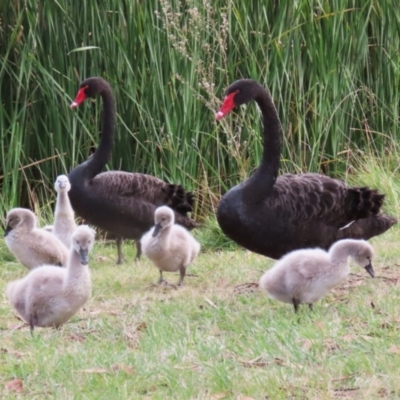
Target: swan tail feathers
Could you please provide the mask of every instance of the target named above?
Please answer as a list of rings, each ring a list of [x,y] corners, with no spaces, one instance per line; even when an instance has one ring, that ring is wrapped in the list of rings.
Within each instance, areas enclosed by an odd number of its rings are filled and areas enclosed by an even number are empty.
[[[375,215],[369,218],[360,219],[351,224],[338,232],[338,236],[335,240],[346,239],[344,238],[362,239],[367,240],[375,236],[377,236],[385,232],[398,222],[397,218],[393,217],[380,213],[377,215]]]
[[[382,207],[385,195],[381,194],[376,190],[365,187],[358,188],[349,188],[347,191],[348,199],[347,203],[350,206],[348,212],[349,218],[354,219],[358,219],[367,218],[373,215],[377,215]]]
[[[170,207],[180,214],[185,215],[189,212],[192,212],[194,207],[194,195],[192,192],[188,192],[184,189],[182,185],[173,184],[169,184],[166,188],[167,197],[168,197]]]

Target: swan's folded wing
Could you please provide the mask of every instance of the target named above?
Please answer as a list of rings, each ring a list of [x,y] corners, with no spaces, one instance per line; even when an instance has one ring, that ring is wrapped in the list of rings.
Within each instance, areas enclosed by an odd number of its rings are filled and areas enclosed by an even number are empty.
[[[185,190],[182,185],[174,184],[169,184],[160,179],[150,175],[137,173],[131,173],[120,171],[110,171],[99,174],[92,180],[92,184],[96,186],[96,193],[101,192],[102,197],[113,199],[117,197],[150,203],[155,206],[165,205],[169,206],[179,213],[183,215],[193,210],[194,201],[194,197],[192,193]]]
[[[310,173],[296,175],[286,174],[279,177],[274,188],[275,195],[270,198],[277,203],[280,202],[285,203],[282,208],[290,214],[289,218],[298,223],[312,221],[341,228],[355,220],[369,216],[378,213],[384,197],[375,191],[368,188],[350,188],[343,182],[323,175]]]
[[[113,197],[117,196],[129,197],[133,197],[139,200],[148,201],[154,203],[155,201],[160,202],[166,195],[164,191],[167,184],[162,180],[147,174],[134,173],[130,173],[122,171],[109,171],[97,175],[91,182],[96,185],[99,191],[103,187],[105,197],[108,194]]]
[[[41,259],[45,259],[47,264],[55,265],[59,266],[63,265],[64,266],[67,260],[68,251],[64,244],[61,242],[52,234],[48,232],[38,230],[35,242],[33,243],[29,243],[28,245]]]

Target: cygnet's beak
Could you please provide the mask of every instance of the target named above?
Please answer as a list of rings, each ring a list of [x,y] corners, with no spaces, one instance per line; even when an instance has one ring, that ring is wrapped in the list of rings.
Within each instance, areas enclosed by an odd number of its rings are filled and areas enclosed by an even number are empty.
[[[4,231],[4,236],[5,238],[12,229],[10,226],[11,225],[7,225]]]
[[[369,263],[365,268],[368,273],[369,273],[372,278],[376,277],[375,276],[374,270],[370,261]]]
[[[83,265],[87,265],[88,263],[88,248],[85,249],[81,248],[79,252],[81,260],[81,264]]]
[[[66,182],[59,182],[59,187],[62,189],[66,188]]]
[[[154,237],[156,237],[159,232],[160,232],[161,228],[162,228],[161,223],[159,223],[155,225],[154,228],[152,235]]]

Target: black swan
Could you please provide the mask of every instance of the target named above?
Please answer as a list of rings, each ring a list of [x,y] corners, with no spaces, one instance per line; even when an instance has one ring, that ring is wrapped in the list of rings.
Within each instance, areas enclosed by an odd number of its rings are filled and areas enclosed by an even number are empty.
[[[215,116],[220,120],[234,108],[252,100],[256,101],[262,114],[263,130],[263,152],[261,164],[247,180],[232,188],[222,197],[217,210],[217,220],[223,232],[234,241],[245,248],[257,253],[276,259],[293,250],[314,247],[319,247],[327,250],[337,240],[346,238],[361,239],[368,239],[384,232],[397,222],[395,218],[379,213],[385,196],[366,187],[347,187],[344,182],[317,173],[287,174],[278,177],[281,147],[280,136],[280,122],[270,94],[256,80],[242,79],[233,83],[227,90],[221,109]]]
[[[115,123],[115,103],[111,88],[108,82],[98,77],[91,77],[81,83],[75,99],[70,107],[75,108],[87,99],[100,95],[103,101],[102,128],[100,143],[92,157],[78,166],[70,172],[68,177],[71,184],[71,189],[68,193],[74,211],[88,223],[112,233],[117,237],[118,257],[117,264],[122,263],[121,238],[128,238],[136,240],[137,250],[136,260],[141,257],[140,237],[154,225],[154,212],[158,206],[167,205],[175,211],[176,222],[190,230],[198,225],[186,214],[193,210],[194,196],[191,192],[186,192],[182,185],[169,184],[158,178],[145,174],[116,171],[101,172],[111,156],[114,139]]]

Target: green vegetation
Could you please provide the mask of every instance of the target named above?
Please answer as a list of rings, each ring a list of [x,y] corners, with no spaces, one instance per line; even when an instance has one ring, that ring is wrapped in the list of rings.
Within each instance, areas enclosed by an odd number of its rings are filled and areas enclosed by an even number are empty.
[[[372,0],[327,2],[317,1],[274,2],[203,0],[145,2],[128,0],[38,2],[33,0],[16,0],[1,5],[0,44],[0,131],[2,146],[0,161],[0,208],[6,209],[16,205],[25,205],[46,213],[53,198],[52,183],[58,173],[65,172],[86,159],[98,140],[100,105],[98,101],[74,111],[68,109],[80,80],[88,76],[101,75],[112,83],[117,100],[118,120],[117,138],[110,168],[149,173],[171,181],[177,181],[198,192],[200,198],[197,213],[207,215],[217,202],[220,194],[246,176],[258,165],[261,141],[256,106],[239,111],[240,118],[229,118],[221,123],[213,119],[227,84],[240,77],[251,77],[268,86],[276,103],[283,126],[282,171],[320,171],[334,175],[344,173],[353,167],[354,159],[367,153],[375,157],[385,157],[398,138],[400,11],[391,0],[383,4]]]
[[[400,277],[398,269],[400,231],[396,228],[371,241],[377,252],[374,265],[377,276],[373,279],[361,268],[354,266],[348,281],[316,304],[312,313],[306,305],[295,315],[292,306],[270,300],[258,291],[245,291],[244,283],[258,280],[265,269],[272,265],[272,260],[243,250],[202,253],[188,270],[189,275],[182,289],[155,285],[158,275],[157,269],[147,260],[115,267],[115,246],[97,242],[90,264],[93,281],[93,297],[84,309],[58,330],[37,328],[32,339],[28,328],[17,319],[5,296],[0,296],[0,398],[5,399],[23,398],[36,399],[199,399],[216,400],[285,399],[394,399],[400,396],[398,373],[400,366],[400,354],[398,285]],[[8,256],[0,271],[0,293],[4,293],[6,283],[25,274],[24,268]],[[124,249],[128,260],[133,260],[135,252],[133,245],[126,243]],[[7,387],[16,379],[24,386],[21,393]],[[164,275],[170,283],[178,282],[178,273]],[[1,259],[7,253],[3,243],[0,248]]]

